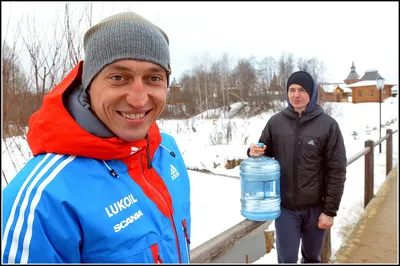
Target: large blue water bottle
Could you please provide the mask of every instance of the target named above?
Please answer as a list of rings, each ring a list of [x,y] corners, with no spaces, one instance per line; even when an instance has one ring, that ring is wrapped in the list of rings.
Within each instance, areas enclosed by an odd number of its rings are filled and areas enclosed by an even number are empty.
[[[278,161],[268,156],[263,155],[258,157],[250,157],[241,162],[240,169],[241,191],[241,214],[247,219],[255,221],[263,221],[272,220],[278,218],[281,212],[280,205],[280,166]],[[263,143],[258,143],[257,146],[263,146]]]

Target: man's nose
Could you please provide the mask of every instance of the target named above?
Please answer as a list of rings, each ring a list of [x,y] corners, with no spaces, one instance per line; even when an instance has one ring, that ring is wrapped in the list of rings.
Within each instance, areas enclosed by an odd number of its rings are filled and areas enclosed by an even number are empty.
[[[148,101],[148,97],[147,92],[142,80],[141,79],[137,80],[136,80],[132,83],[128,93],[126,96],[126,99],[129,104],[136,108],[140,108],[144,106],[147,102]]]
[[[299,97],[301,94],[299,90],[295,90],[294,92],[294,96],[297,97]]]

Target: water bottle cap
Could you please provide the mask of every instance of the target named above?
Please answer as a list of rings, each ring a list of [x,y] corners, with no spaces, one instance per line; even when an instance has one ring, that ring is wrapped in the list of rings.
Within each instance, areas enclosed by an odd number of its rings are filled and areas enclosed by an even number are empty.
[[[257,143],[257,146],[263,147],[264,145],[264,143]]]

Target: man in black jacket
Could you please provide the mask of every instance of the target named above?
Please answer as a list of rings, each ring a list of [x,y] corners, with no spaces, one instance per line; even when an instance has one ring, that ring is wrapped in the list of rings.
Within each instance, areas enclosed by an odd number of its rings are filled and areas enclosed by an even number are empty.
[[[274,158],[280,163],[281,169],[281,214],[275,221],[277,250],[279,263],[297,263],[300,238],[301,242],[302,263],[319,263],[321,259],[322,244],[327,229],[332,226],[339,207],[344,188],[347,162],[344,141],[338,123],[317,104],[318,88],[316,83],[308,72],[299,71],[292,74],[289,78],[287,84],[288,107],[270,118],[261,134],[259,141],[265,144],[262,148],[252,144],[248,150],[248,156],[259,156],[263,154]]]

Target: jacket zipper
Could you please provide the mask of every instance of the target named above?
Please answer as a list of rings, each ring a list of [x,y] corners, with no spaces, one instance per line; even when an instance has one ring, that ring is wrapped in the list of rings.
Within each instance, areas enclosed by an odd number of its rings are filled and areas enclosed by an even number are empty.
[[[165,205],[169,211],[170,215],[171,213],[171,217],[170,221],[172,225],[176,239],[177,251],[178,251],[179,263],[182,263],[181,255],[180,251],[179,240],[176,228],[174,223],[173,216],[173,212],[170,208],[166,200],[165,199],[164,195],[157,190],[147,179],[144,173],[143,166],[143,161],[141,156],[140,158],[140,167],[143,179],[153,191],[157,193],[163,201],[162,201]]]
[[[189,245],[191,242],[188,234],[186,222],[186,219],[184,219],[183,221],[182,219],[183,230],[185,237],[186,241],[185,243],[188,261],[190,262],[190,256]]]
[[[153,259],[155,264],[159,264],[163,263],[163,261],[159,253],[158,249],[158,245],[156,244],[155,244],[151,246],[150,247],[153,257]]]
[[[300,152],[300,147],[299,132],[300,122],[300,118],[298,118],[296,119],[295,138],[295,142],[296,144],[294,156],[294,188],[293,192],[294,206],[296,206],[297,200],[297,189],[298,167],[298,163]]]

